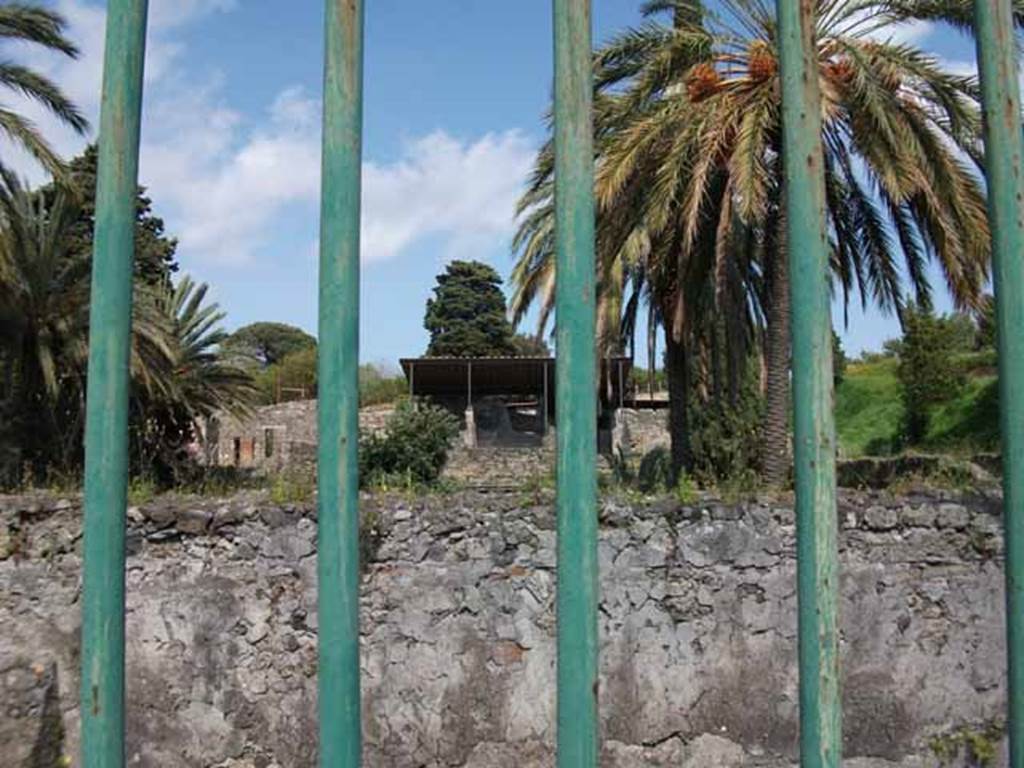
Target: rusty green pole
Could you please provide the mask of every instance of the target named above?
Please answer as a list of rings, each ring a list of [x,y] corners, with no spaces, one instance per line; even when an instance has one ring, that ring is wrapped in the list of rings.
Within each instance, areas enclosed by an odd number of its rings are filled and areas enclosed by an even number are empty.
[[[554,0],[555,74],[555,179],[557,267],[556,300],[557,506],[558,510],[557,613],[557,743],[559,768],[593,768],[597,765],[598,727],[597,598],[596,413],[595,291],[592,106],[591,21],[589,0]]]
[[[81,715],[81,763],[84,768],[119,768],[124,765],[124,696],[125,522],[128,464],[128,418],[135,213],[147,7],[147,0],[109,0],[107,11],[91,296],[85,444],[84,520],[80,711]]]
[[[797,523],[798,637],[800,681],[801,765],[805,768],[839,768],[841,757],[841,704],[840,700],[837,621],[838,587],[837,520],[835,489],[835,443],[831,341],[829,306],[822,125],[814,10],[815,0],[779,0],[777,5],[782,79],[784,163],[786,186],[786,240],[790,275],[794,421],[794,451]]]
[[[983,100],[986,174],[993,257],[993,280],[996,303],[1004,499],[1006,629],[1008,661],[1008,730],[1011,768],[1024,767],[1024,332],[1024,163],[1016,39],[1009,0],[975,0],[976,40]]]
[[[361,165],[362,157],[363,9],[361,0],[326,0],[319,294],[318,411],[318,524],[319,704],[320,764],[323,768],[356,768],[361,762],[360,656],[359,649],[359,576],[358,409]]]

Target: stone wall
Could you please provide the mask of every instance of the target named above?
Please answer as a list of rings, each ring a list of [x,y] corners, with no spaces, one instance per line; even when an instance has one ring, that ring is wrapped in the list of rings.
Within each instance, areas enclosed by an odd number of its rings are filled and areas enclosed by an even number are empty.
[[[617,412],[617,444],[621,446],[626,455],[638,459],[655,447],[670,447],[670,438],[668,428],[668,409],[622,409]]]
[[[366,497],[362,615],[365,764],[370,768],[539,768],[553,765],[555,706],[555,532],[550,497],[522,492],[421,498]],[[789,767],[795,762],[797,729],[794,521],[790,502],[767,499],[742,505],[603,502],[600,514],[602,767],[609,768]],[[260,494],[221,501],[160,499],[128,514],[128,765],[161,768],[312,768],[316,755],[316,662],[315,519],[307,508],[275,506]],[[1004,666],[1000,517],[996,502],[931,494],[908,497],[844,493],[840,495],[845,765],[861,768],[938,766],[930,744],[953,744],[961,727],[980,733],[1002,719]],[[78,750],[79,508],[76,499],[0,498],[0,749],[5,767],[50,768]]]
[[[554,433],[552,429],[543,447],[487,447],[467,448],[459,445],[451,451],[442,476],[463,486],[490,488],[521,488],[542,483],[553,477],[555,465],[554,458]]]
[[[209,429],[211,441],[214,445],[212,462],[223,466],[238,466],[272,472],[291,470],[304,471],[308,469],[308,455],[315,455],[317,439],[317,400],[300,400],[260,407],[248,418],[241,419],[227,415],[220,417],[215,427]],[[381,432],[394,409],[391,405],[364,407],[358,415],[361,432]]]

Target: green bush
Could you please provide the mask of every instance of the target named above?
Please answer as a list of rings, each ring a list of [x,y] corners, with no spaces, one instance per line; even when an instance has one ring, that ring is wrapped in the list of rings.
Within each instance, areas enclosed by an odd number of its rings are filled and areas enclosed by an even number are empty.
[[[448,453],[459,432],[459,421],[445,409],[423,402],[402,401],[389,419],[382,434],[372,434],[362,438],[360,446],[360,475],[364,485],[374,485],[398,483],[406,485],[429,485],[437,481],[447,459]]]
[[[837,389],[842,382],[845,375],[848,359],[842,346],[841,340],[838,334],[833,330],[832,335],[833,369],[833,379],[834,387]]]
[[[956,397],[965,385],[965,373],[955,354],[963,350],[965,333],[963,320],[957,317],[937,317],[928,310],[910,307],[906,311],[903,318],[904,334],[899,347],[899,363],[897,371],[905,413],[904,434],[908,444],[919,444],[927,435],[931,413],[935,407]]]
[[[657,446],[646,453],[641,460],[637,477],[637,483],[640,490],[645,493],[649,493],[672,488],[672,462],[670,448],[663,446]]]
[[[748,362],[732,398],[725,392],[717,398],[702,399],[696,392],[691,394],[688,413],[690,433],[689,437],[691,460],[689,472],[704,488],[741,480],[746,481],[754,474],[759,456],[763,415],[763,398],[760,392],[759,373],[757,366]]]

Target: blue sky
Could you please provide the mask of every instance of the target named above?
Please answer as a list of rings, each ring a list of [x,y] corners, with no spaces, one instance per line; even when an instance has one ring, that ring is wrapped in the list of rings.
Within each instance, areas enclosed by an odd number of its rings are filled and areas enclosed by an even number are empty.
[[[435,276],[451,258],[477,258],[491,263],[505,276],[511,265],[512,208],[543,132],[542,115],[549,101],[552,62],[550,0],[430,0],[371,0],[366,2],[365,129],[362,317],[362,355],[368,361],[389,363],[424,350],[423,310]],[[322,3],[272,0],[152,0],[140,176],[171,233],[179,237],[181,269],[209,282],[232,327],[258,320],[286,321],[315,332],[318,210]],[[19,51],[60,81],[96,122],[101,69],[104,4],[87,0],[57,0],[51,4],[65,14],[84,55],[76,63]],[[930,49],[960,68],[972,68],[972,44],[946,29],[920,24],[892,32]],[[853,311],[847,328],[838,325],[848,351],[876,348],[896,331],[893,320]],[[639,0],[593,0],[594,36],[597,41],[638,20]],[[37,120],[57,146],[70,155],[82,144],[40,113]],[[30,178],[39,171],[23,165]]]

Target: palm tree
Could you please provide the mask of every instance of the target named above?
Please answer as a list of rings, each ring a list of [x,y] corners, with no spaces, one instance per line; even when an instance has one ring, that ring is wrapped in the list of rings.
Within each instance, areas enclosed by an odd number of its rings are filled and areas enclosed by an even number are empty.
[[[25,188],[13,173],[0,167],[0,367],[4,380],[4,399],[0,403],[5,429],[12,432],[3,443],[21,446],[20,457],[45,471],[47,464],[66,469],[79,451],[88,342],[90,273],[89,260],[69,252],[69,230],[79,218],[78,195],[63,188],[49,200]],[[170,352],[165,329],[150,303],[140,299],[134,306],[132,361],[133,378],[145,389],[159,389],[170,377],[166,360]]]
[[[599,227],[599,270],[609,272],[606,262],[625,259],[638,239],[645,244],[641,258],[646,275],[661,274],[661,293],[670,377],[684,377],[687,342],[712,314],[737,326],[761,321],[767,378],[762,471],[768,483],[780,483],[788,466],[788,278],[783,243],[780,85],[776,50],[774,5],[757,0],[723,0],[714,16],[687,0],[664,0],[645,4],[646,24],[620,35],[596,54],[595,136]],[[877,36],[897,16],[890,6],[874,0],[818,0],[816,7],[833,288],[848,302],[855,294],[887,311],[900,313],[905,301],[904,274],[918,302],[928,303],[931,294],[924,267],[937,258],[957,305],[975,306],[988,275],[988,234],[980,176],[979,115],[975,79],[948,73],[931,55]],[[543,274],[538,264],[554,262],[538,216],[550,215],[550,161],[542,150],[531,187],[524,197],[517,284],[523,287],[521,304],[531,299],[529,277]],[[673,24],[661,25],[652,16],[671,10]],[[738,324],[727,316],[737,310],[745,316]],[[692,281],[711,281],[710,290]]]
[[[36,476],[75,469],[81,459],[89,317],[90,259],[77,245],[75,224],[80,221],[80,196],[62,187],[33,192],[26,189],[11,172],[0,168],[0,375],[3,379],[0,394],[0,444],[7,452],[0,456],[0,481],[14,481],[26,463]],[[157,460],[170,457],[195,435],[195,422],[219,410],[236,411],[247,408],[255,392],[249,375],[220,359],[219,345],[227,336],[218,326],[224,316],[215,305],[205,304],[207,288],[185,277],[175,286],[168,280],[153,284],[143,273],[135,276],[131,360],[132,389],[131,418],[133,457],[136,467],[152,467]]]
[[[168,282],[156,287],[137,281],[144,302],[151,304],[162,321],[166,336],[168,354],[163,362],[168,374],[161,388],[137,388],[133,398],[132,452],[137,471],[150,474],[167,484],[182,480],[178,475],[180,467],[189,465],[187,451],[202,435],[201,422],[220,412],[245,414],[256,400],[257,392],[252,376],[221,354],[221,346],[229,335],[220,325],[225,316],[216,303],[206,304],[208,284],[198,284],[186,274],[175,286]]]
[[[65,36],[66,22],[60,14],[43,7],[26,3],[9,2],[0,4],[0,40],[27,42],[76,59],[79,51]],[[62,122],[83,135],[88,128],[88,122],[58,86],[49,79],[27,67],[4,60],[0,65],[0,85],[43,106]],[[10,108],[0,105],[0,131],[34,158],[53,176],[60,177],[66,172],[64,164],[47,141],[31,121]]]

